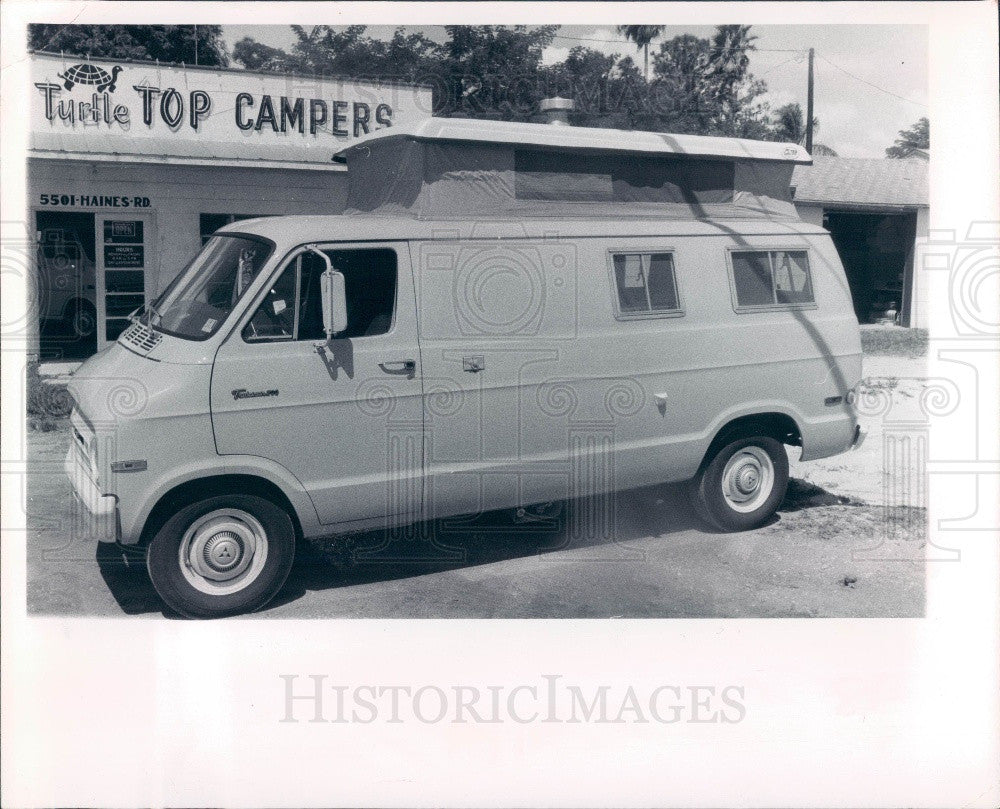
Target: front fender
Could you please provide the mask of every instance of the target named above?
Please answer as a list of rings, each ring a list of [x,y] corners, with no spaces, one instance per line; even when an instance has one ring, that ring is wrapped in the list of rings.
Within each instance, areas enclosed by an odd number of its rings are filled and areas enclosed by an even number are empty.
[[[203,459],[185,465],[170,468],[168,472],[143,488],[145,495],[133,508],[126,507],[121,514],[122,544],[134,544],[138,542],[147,521],[155,506],[171,491],[181,485],[202,479],[228,475],[245,475],[261,478],[278,487],[291,504],[306,537],[321,532],[318,516],[311,499],[299,480],[284,467],[268,459],[246,455],[227,455]]]

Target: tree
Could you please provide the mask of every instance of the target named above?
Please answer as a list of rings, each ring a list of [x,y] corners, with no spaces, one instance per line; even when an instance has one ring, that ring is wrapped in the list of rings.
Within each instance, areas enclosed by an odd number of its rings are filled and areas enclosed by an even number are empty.
[[[788,142],[800,144],[805,140],[806,130],[803,111],[799,103],[793,102],[778,108],[774,113],[775,122],[772,131],[772,140]],[[819,118],[814,116],[813,121],[814,132],[819,126]]]
[[[717,83],[717,94],[723,98],[732,97],[737,91],[738,86],[744,81],[748,74],[749,62],[748,52],[757,49],[753,43],[759,38],[749,34],[750,26],[734,25],[722,25],[717,27],[716,33],[712,37],[709,57],[711,66],[709,73]]]
[[[249,37],[245,37],[234,44],[232,56],[233,61],[251,70],[286,72],[292,71],[298,67],[298,62],[290,54],[279,48],[272,47],[256,41]]]
[[[541,64],[543,51],[551,44],[558,26],[552,25],[533,28],[522,26],[445,26],[449,39],[443,46],[442,96],[438,107],[440,114],[522,121],[530,120],[537,108],[538,101],[544,96],[545,74]]]
[[[415,81],[436,70],[440,63],[440,46],[418,33],[408,34],[400,27],[389,41],[370,38],[365,34],[366,26],[356,25],[338,30],[324,25],[307,28],[292,26],[296,41],[290,52],[264,45],[248,37],[237,42],[233,51],[233,60],[249,69],[289,71],[318,75],[352,76],[361,78]]]
[[[434,113],[441,116],[481,117],[511,120],[528,120],[535,112],[539,100],[544,97],[547,74],[541,63],[543,50],[551,43],[558,26],[531,28],[524,26],[446,26],[448,38],[444,44],[438,44],[418,33],[407,34],[404,28],[397,29],[389,42],[368,37],[365,25],[336,29],[326,26],[315,26],[308,30],[292,25],[297,40],[289,52],[260,44],[249,38],[242,39],[234,48],[233,60],[251,69],[276,69],[323,75],[340,75],[374,79],[393,79],[432,84],[434,92]]]
[[[658,52],[654,54],[654,70],[653,89],[661,106],[659,110],[660,128],[677,132],[763,139],[768,135],[768,107],[760,98],[766,91],[765,83],[755,79],[749,72],[747,52],[754,49],[754,37],[749,34],[749,26],[719,26],[712,39],[704,39],[688,34],[678,36],[661,44]]]
[[[648,82],[649,74],[649,44],[663,33],[667,26],[637,25],[621,25],[617,27],[618,33],[623,35],[628,40],[636,44],[637,48],[643,50],[644,60],[644,77]]]
[[[108,59],[158,60],[164,62],[219,66],[228,66],[228,59],[222,37],[222,27],[217,25],[177,26],[155,25],[75,25],[33,24],[28,27],[29,48],[37,51],[64,52],[78,56]]]
[[[617,55],[607,55],[584,46],[573,47],[564,61],[541,69],[543,82],[542,97],[557,96],[571,98],[574,102],[573,122],[579,125],[590,126],[609,126],[611,88],[615,81],[612,75],[617,61]]]
[[[888,158],[901,159],[911,156],[915,150],[926,150],[930,149],[929,136],[929,118],[922,117],[908,129],[899,131],[895,145],[886,149],[885,153]]]
[[[648,82],[631,57],[605,54],[583,46],[573,47],[564,61],[554,65],[542,65],[542,55],[554,38],[557,26],[446,26],[447,40],[441,44],[398,28],[389,42],[370,38],[362,25],[339,29],[321,26],[311,28],[293,27],[297,41],[288,52],[246,39],[235,44],[232,59],[248,68],[428,82],[433,85],[435,115],[525,121],[534,119],[540,99],[554,95],[571,97],[576,103],[573,119],[577,125],[773,139],[767,105],[760,99],[767,86],[750,75],[748,53],[754,46],[749,26],[720,26],[710,39],[684,35],[662,43],[654,57],[653,79]],[[645,26],[660,32],[663,26]]]

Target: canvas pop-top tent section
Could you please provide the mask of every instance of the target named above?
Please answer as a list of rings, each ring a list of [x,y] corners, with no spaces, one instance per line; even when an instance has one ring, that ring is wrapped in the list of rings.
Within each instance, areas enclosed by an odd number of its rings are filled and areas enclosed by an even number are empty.
[[[393,128],[364,139],[337,153],[333,160],[347,163],[349,183],[347,213],[403,214],[425,219],[477,216],[651,216],[677,218],[798,218],[791,200],[790,182],[794,166],[813,162],[805,149],[793,144],[725,138],[535,124],[440,118]]]

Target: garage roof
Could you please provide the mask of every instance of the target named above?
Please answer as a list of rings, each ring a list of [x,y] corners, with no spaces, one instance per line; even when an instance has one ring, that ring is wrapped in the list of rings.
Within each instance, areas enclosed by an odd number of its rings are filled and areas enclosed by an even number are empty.
[[[811,166],[797,165],[794,170],[792,180],[795,203],[812,203],[898,207],[923,207],[929,205],[928,162],[923,159],[867,159],[815,156]]]

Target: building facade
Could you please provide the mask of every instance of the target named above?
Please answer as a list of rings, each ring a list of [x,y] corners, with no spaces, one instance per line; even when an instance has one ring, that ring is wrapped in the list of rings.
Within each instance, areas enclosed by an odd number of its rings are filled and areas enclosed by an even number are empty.
[[[29,217],[37,240],[37,353],[44,359],[82,359],[116,339],[132,311],[157,295],[218,227],[238,219],[264,215],[341,213],[347,194],[346,167],[332,161],[332,155],[357,138],[376,130],[432,116],[432,98],[429,86],[257,73],[248,71],[103,60],[35,53],[31,55],[30,146],[27,169]]]

